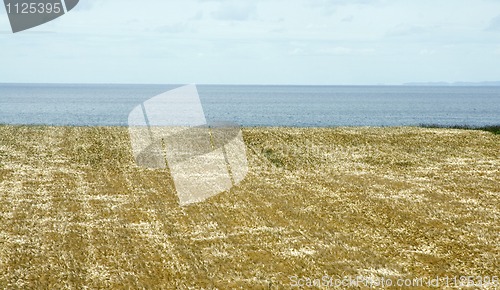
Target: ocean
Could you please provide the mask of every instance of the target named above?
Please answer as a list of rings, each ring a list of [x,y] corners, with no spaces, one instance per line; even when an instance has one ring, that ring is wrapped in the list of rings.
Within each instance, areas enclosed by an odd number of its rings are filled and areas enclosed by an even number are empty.
[[[239,85],[198,85],[198,90],[204,111],[209,121],[229,121],[244,126],[283,126],[306,127],[355,126],[411,126],[425,124],[483,126],[500,124],[500,87],[486,86],[465,87],[461,86],[296,86]],[[33,124],[87,126],[127,126],[128,114],[136,106],[154,96],[180,86],[178,85],[124,85],[60,84],[0,84],[0,124]]]

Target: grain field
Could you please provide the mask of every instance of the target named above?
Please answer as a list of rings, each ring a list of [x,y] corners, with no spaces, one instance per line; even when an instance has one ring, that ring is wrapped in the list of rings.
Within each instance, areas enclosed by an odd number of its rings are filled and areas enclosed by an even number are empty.
[[[168,170],[137,167],[133,160],[127,128],[105,127],[0,126],[0,288],[15,289],[125,289],[138,288],[273,289],[290,288],[297,279],[360,277],[368,281],[384,278],[455,277],[465,275],[500,276],[500,135],[479,131],[421,128],[243,128],[250,173],[239,185],[204,202],[180,208]]]

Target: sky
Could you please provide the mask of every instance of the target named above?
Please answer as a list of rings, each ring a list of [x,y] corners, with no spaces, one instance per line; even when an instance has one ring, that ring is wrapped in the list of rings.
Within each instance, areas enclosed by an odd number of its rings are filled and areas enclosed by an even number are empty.
[[[410,82],[500,81],[500,0],[248,0],[81,0],[75,9],[53,21],[29,30],[15,34],[11,32],[5,9],[0,9],[0,82],[52,83],[237,84],[353,85],[400,84]]]

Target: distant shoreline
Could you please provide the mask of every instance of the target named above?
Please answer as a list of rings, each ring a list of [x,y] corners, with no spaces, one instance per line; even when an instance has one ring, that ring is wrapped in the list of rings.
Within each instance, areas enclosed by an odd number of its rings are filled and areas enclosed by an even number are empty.
[[[443,86],[454,87],[475,86],[489,86],[493,87],[500,86],[500,81],[486,81],[484,82],[410,82],[402,84],[404,86]]]

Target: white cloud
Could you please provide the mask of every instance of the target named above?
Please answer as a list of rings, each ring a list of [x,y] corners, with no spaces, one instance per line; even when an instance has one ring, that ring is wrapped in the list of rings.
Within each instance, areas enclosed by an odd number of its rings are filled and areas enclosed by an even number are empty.
[[[191,28],[190,27],[187,23],[181,22],[182,23],[178,23],[167,25],[163,25],[159,27],[156,28],[155,31],[161,33],[167,33],[174,34],[191,32],[195,32],[195,30]]]
[[[435,50],[431,49],[421,49],[419,53],[421,55],[433,55],[437,52]]]
[[[489,25],[486,30],[489,31],[500,31],[500,15],[497,16],[491,20]]]
[[[494,50],[494,54],[499,55],[500,55],[500,45],[498,45]]]
[[[336,11],[343,6],[347,6],[370,5],[374,6],[382,4],[381,0],[308,0],[309,5],[312,7],[317,8],[322,10],[324,14],[328,15],[332,14]]]
[[[78,3],[78,4],[74,9],[73,11],[79,11],[90,10],[96,7],[96,5],[98,5],[103,1],[97,0],[80,0]]]
[[[230,2],[226,3],[221,3],[219,8],[215,11],[212,14],[214,18],[219,20],[240,21],[244,21],[256,18],[257,14],[257,7],[255,3],[235,2]]]
[[[177,1],[151,0],[140,2],[129,0],[81,0],[78,9],[45,25],[18,34],[0,33],[2,47],[0,81],[71,81],[102,82],[249,83],[377,83],[394,83],[418,80],[439,81],[455,77],[465,80],[500,75],[500,58],[492,57],[500,45],[500,35],[494,29],[500,9],[500,2],[488,0],[399,1],[393,0],[287,0],[262,1],[258,0],[193,0]],[[11,31],[5,14],[0,19],[0,31]],[[342,66],[342,73],[331,70]],[[32,73],[22,73],[29,68]],[[450,77],[451,70],[457,74]]]
[[[434,30],[438,27],[430,27],[418,26],[406,24],[400,24],[395,27],[389,31],[388,36],[407,36],[411,37],[431,33],[429,32],[436,31]]]
[[[336,56],[359,55],[357,56],[364,55],[373,55],[377,50],[373,48],[358,48],[332,45],[328,46],[322,45],[323,46],[307,47],[298,47],[296,43],[295,47],[289,51],[289,55],[302,56]]]

